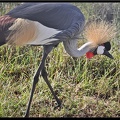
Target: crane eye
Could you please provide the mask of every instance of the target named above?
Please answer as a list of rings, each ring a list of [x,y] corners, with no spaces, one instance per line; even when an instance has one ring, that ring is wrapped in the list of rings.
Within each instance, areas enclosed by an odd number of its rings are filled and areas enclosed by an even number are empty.
[[[97,54],[103,54],[105,49],[105,46],[98,46],[97,50]]]

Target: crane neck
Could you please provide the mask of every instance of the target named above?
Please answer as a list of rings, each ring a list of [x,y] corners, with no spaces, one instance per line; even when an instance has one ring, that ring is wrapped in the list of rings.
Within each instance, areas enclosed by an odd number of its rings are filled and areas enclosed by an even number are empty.
[[[77,48],[77,41],[71,40],[69,41],[67,41],[63,42],[65,49],[70,56],[75,57],[80,57],[87,53],[89,51],[90,51],[92,43],[93,42],[88,42],[84,44],[79,48]]]

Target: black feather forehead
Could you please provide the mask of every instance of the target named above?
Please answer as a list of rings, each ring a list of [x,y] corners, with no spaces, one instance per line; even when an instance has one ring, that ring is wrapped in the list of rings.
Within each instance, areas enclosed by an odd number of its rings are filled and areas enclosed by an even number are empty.
[[[107,51],[109,51],[111,49],[111,45],[110,42],[105,42],[104,45]]]

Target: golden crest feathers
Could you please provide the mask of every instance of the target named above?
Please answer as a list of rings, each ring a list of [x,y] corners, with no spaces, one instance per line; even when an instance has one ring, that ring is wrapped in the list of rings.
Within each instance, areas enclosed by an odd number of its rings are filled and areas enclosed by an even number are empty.
[[[111,40],[116,34],[116,27],[113,25],[105,21],[101,21],[97,22],[98,21],[93,21],[89,23],[88,23],[85,28],[84,33],[85,38],[89,41],[92,42],[94,47],[95,47],[106,42]]]

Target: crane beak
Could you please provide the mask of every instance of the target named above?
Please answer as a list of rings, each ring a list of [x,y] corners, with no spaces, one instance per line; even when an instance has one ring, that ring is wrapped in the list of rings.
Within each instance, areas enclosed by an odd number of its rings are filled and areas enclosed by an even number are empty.
[[[110,58],[113,59],[114,59],[112,55],[106,50],[105,50],[103,54],[104,55],[105,55]]]

